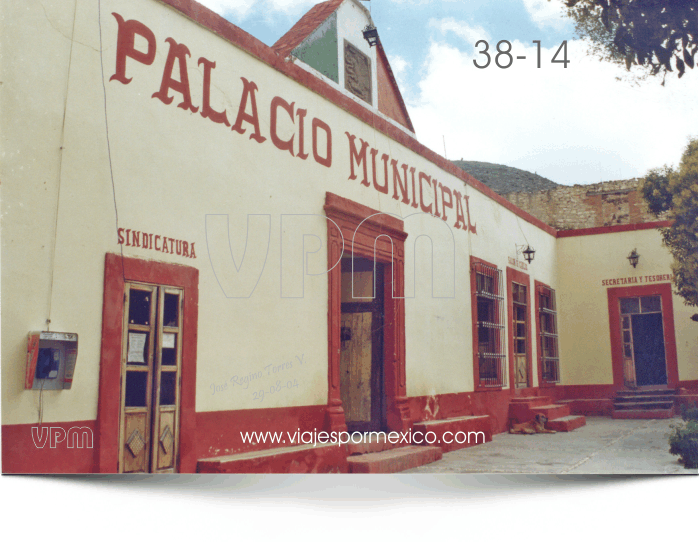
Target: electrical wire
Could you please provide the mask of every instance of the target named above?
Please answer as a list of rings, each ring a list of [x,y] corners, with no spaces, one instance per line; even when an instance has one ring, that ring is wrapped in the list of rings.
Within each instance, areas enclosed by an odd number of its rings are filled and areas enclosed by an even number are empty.
[[[51,274],[49,291],[48,310],[46,322],[46,332],[50,330],[52,307],[52,299],[54,283],[55,261],[59,215],[60,198],[62,174],[62,166],[65,135],[65,129],[67,110],[67,106],[71,69],[72,61],[72,57],[77,10],[77,0],[75,0],[74,11],[74,16],[70,41],[70,46],[68,68],[65,91],[65,97],[61,131],[61,141],[59,149],[58,181],[57,190],[53,241],[51,257]]]
[[[101,72],[101,79],[103,91],[104,111],[105,124],[107,147],[110,176],[115,214],[115,222],[118,233],[119,223],[115,185],[112,160],[107,109],[107,98],[106,87],[104,81],[103,43],[102,35],[101,14],[101,0],[98,0],[98,17],[99,37],[100,49],[99,47]],[[125,285],[126,283],[124,264],[123,246],[120,244],[122,276]]]

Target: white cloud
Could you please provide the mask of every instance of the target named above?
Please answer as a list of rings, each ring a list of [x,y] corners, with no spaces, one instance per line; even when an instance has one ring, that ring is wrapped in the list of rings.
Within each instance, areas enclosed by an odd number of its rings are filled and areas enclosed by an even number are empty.
[[[398,55],[387,55],[392,70],[398,84],[400,90],[403,95],[406,95],[408,88],[406,81],[407,72],[410,67],[410,63],[402,57]]]
[[[461,38],[469,45],[473,47],[477,41],[482,39],[490,41],[490,35],[480,26],[470,25],[462,21],[458,21],[453,18],[445,18],[440,20],[434,19],[429,20],[429,26],[438,30],[444,35],[448,32],[452,32]]]
[[[536,46],[514,41],[511,49],[515,56],[526,56],[526,60],[515,60],[509,69],[495,67],[495,57],[488,68],[478,70],[473,64],[474,55],[443,43],[431,43],[425,75],[420,83],[418,99],[410,102],[410,114],[420,141],[434,150],[443,150],[442,135],[445,135],[448,158],[486,161],[514,166],[537,172],[560,183],[584,183],[641,176],[650,168],[678,162],[688,136],[697,134],[697,108],[698,70],[689,70],[681,80],[669,76],[664,88],[654,79],[635,86],[615,80],[620,69],[585,56],[584,44],[579,41],[568,41],[568,67],[549,63],[558,47],[541,50],[541,68],[536,68]],[[485,60],[478,56],[479,64]]]
[[[532,20],[539,28],[551,27],[557,30],[561,30],[566,25],[568,21],[564,13],[563,4],[561,0],[522,0],[522,1]]]
[[[239,19],[243,19],[250,11],[253,6],[256,2],[255,0],[197,0],[203,5],[222,16],[232,13],[236,15]]]
[[[278,12],[286,14],[305,12],[311,5],[318,3],[318,0],[197,0],[202,4],[223,17],[232,14],[239,20],[243,20],[254,11],[258,13],[267,13]],[[260,7],[261,3],[265,7]]]

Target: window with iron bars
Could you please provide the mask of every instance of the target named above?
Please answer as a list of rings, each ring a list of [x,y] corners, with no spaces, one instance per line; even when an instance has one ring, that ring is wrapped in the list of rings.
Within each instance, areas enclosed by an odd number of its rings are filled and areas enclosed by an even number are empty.
[[[538,311],[540,335],[539,344],[539,355],[543,382],[552,383],[558,383],[560,379],[559,360],[555,290],[539,284],[538,289]]]
[[[482,387],[501,387],[506,386],[507,378],[505,348],[505,319],[502,275],[501,270],[481,262],[473,262],[472,267],[472,272],[475,276],[474,304],[476,308],[477,336],[474,340],[478,344],[476,353],[478,369],[478,385]]]

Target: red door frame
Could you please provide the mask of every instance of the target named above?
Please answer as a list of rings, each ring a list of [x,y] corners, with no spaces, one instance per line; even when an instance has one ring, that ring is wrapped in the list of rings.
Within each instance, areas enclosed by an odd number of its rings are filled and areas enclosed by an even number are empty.
[[[347,431],[340,393],[340,374],[341,268],[339,261],[344,252],[391,265],[385,269],[384,296],[385,327],[384,332],[384,393],[386,397],[386,423],[389,431],[407,431],[411,425],[409,408],[406,390],[405,353],[404,251],[404,243],[407,236],[401,220],[334,194],[327,191],[324,208],[328,221],[327,243],[328,249],[328,343],[328,403],[326,423],[328,432]],[[388,281],[390,270],[394,281]]]
[[[195,401],[199,271],[192,267],[144,260],[108,253],[105,257],[104,290],[96,444],[98,451],[98,471],[104,473],[117,473],[118,469],[121,363],[125,280],[178,287],[184,289],[183,314],[182,362],[180,412],[180,435],[178,471],[184,473],[196,473],[196,440]]]
[[[506,269],[506,280],[508,315],[508,344],[509,366],[511,380],[510,385],[510,390],[521,392],[533,387],[532,360],[531,318],[532,300],[531,288],[529,275],[521,271],[508,267]],[[527,322],[525,335],[527,339],[526,354],[526,362],[528,378],[527,387],[518,389],[515,387],[514,348],[513,313],[513,307],[512,284],[514,282],[527,286]]]
[[[666,283],[628,287],[616,287],[607,289],[613,376],[615,386],[624,388],[622,340],[621,330],[619,298],[657,295],[661,295],[663,329],[668,388],[678,388],[679,378],[675,337],[674,315],[671,283]]]

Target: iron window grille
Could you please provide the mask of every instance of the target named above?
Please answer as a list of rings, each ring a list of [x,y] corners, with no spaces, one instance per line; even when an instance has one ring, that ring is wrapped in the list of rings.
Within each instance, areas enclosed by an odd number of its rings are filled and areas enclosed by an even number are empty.
[[[472,266],[472,272],[475,276],[475,300],[477,311],[477,339],[477,357],[479,385],[485,387],[501,387],[506,386],[507,379],[505,347],[505,318],[502,273],[499,269],[476,261]]]
[[[560,378],[556,304],[555,295],[555,290],[545,286],[539,286],[538,291],[538,312],[540,327],[540,336],[539,347],[543,381],[550,383],[558,383]]]

